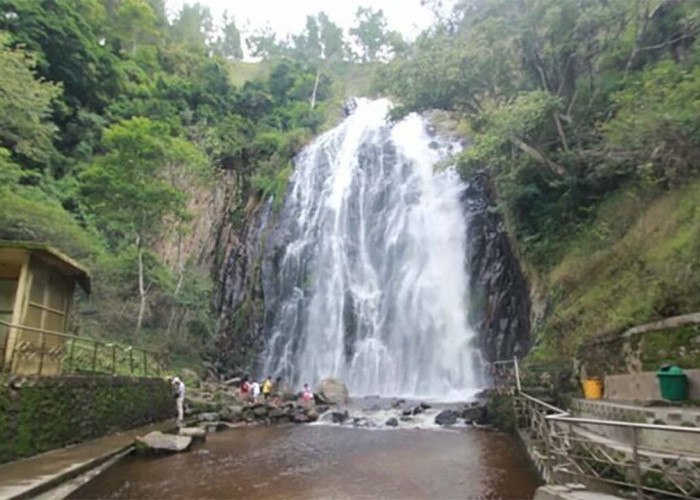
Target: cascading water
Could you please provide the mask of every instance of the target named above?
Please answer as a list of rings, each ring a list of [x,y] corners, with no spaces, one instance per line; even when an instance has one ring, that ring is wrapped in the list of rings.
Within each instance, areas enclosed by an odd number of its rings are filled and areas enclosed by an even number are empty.
[[[473,346],[475,334],[467,322],[468,280],[465,264],[466,225],[459,199],[463,186],[452,168],[434,170],[437,163],[445,159],[446,149],[427,134],[423,119],[413,114],[393,126],[386,122],[390,104],[387,100],[358,100],[356,110],[339,126],[317,139],[299,155],[283,211],[286,222],[286,247],[278,264],[275,287],[278,295],[268,312],[267,346],[263,356],[265,375],[281,376],[293,384],[312,383],[331,375],[346,381],[352,394],[404,395],[448,399],[469,397],[480,385],[478,350]]]

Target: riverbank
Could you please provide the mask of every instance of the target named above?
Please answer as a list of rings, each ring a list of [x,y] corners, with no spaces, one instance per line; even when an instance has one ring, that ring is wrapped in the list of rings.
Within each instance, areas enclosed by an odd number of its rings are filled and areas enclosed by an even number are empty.
[[[157,430],[166,430],[174,428],[177,424],[173,419],[162,423],[148,425],[124,432],[114,434],[76,445],[50,451],[28,458],[0,465],[0,498],[7,499],[34,497],[91,469],[96,467],[117,455],[130,449],[135,437]]]

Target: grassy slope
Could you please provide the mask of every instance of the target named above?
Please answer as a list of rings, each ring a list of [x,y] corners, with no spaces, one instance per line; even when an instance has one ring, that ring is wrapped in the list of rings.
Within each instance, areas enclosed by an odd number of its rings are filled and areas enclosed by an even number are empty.
[[[272,66],[265,61],[257,62],[248,62],[232,60],[229,60],[229,74],[231,83],[236,86],[241,86],[247,82],[256,79],[266,77],[269,73]]]
[[[674,315],[700,311],[700,182],[696,180],[682,187],[654,196],[647,190],[625,190],[602,204],[593,223],[573,237],[563,259],[543,277],[550,313],[538,330],[538,346],[533,354],[535,358],[569,358],[581,341],[603,332],[618,331],[630,326]]]

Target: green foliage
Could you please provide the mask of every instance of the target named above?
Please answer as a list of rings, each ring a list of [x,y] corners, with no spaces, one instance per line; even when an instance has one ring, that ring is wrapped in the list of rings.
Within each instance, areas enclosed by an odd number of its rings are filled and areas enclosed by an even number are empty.
[[[243,54],[241,42],[241,34],[233,18],[229,19],[227,14],[225,11],[223,22],[222,34],[218,37],[215,45],[215,49],[220,56],[237,60],[243,59]]]
[[[664,60],[645,69],[627,85],[611,97],[617,110],[612,120],[600,125],[611,152],[630,163],[650,167],[654,177],[676,182],[690,174],[697,173],[700,163],[700,67],[681,65],[669,60]]]
[[[504,0],[483,0],[458,3],[453,16],[421,36],[406,54],[378,72],[377,86],[396,95],[402,103],[396,113],[434,108],[457,112],[468,125],[473,147],[466,150],[460,161],[466,175],[475,168],[493,168],[506,212],[525,253],[540,267],[552,263],[552,252],[570,232],[570,227],[586,221],[594,206],[622,184],[649,174],[649,169],[639,167],[651,164],[653,177],[667,181],[690,172],[697,163],[694,136],[698,85],[694,77],[696,56],[695,37],[699,27],[699,2],[670,3],[654,11],[629,0],[579,2],[574,0],[531,0],[515,3]]]
[[[515,415],[515,404],[513,396],[508,394],[491,393],[488,397],[486,410],[488,423],[497,429],[506,432],[514,432],[518,429]]]
[[[61,86],[38,78],[35,76],[36,57],[33,53],[20,49],[11,49],[8,35],[0,31],[0,67],[4,68],[0,76],[0,145],[10,150],[16,155],[22,156],[34,162],[46,163],[53,150],[52,140],[58,128],[49,120],[51,112],[51,102],[61,94]]]
[[[44,242],[54,246],[73,256],[80,258],[90,257],[100,250],[99,239],[82,228],[58,203],[46,199],[40,196],[34,199],[30,196],[22,196],[0,188],[0,239],[35,241]]]
[[[544,359],[570,356],[580,340],[602,331],[618,330],[634,324],[698,310],[697,233],[699,144],[700,60],[697,37],[700,32],[700,2],[638,2],[630,0],[522,0],[465,0],[394,60],[376,72],[375,89],[393,94],[399,102],[395,115],[435,108],[451,112],[466,129],[470,144],[457,160],[466,178],[476,169],[489,168],[494,177],[501,208],[533,283],[539,283],[547,315],[539,328],[535,355]]]
[[[195,264],[198,256],[178,256],[175,262],[166,259],[169,244],[192,231],[193,214],[188,210],[190,196],[197,195],[225,177],[235,183],[233,206],[244,200],[273,196],[280,204],[290,170],[290,159],[323,123],[332,84],[327,71],[319,69],[320,58],[342,58],[342,32],[324,15],[312,16],[302,37],[309,57],[301,58],[300,51],[280,50],[277,54],[297,57],[258,65],[241,62],[241,35],[233,18],[225,15],[219,37],[215,39],[210,11],[199,4],[187,4],[169,21],[162,0],[83,0],[79,2],[10,0],[0,3],[0,158],[0,238],[49,242],[83,261],[93,272],[93,296],[77,300],[80,329],[89,335],[163,347],[172,354],[192,360],[210,350],[217,325],[211,311],[214,286],[208,271]]]
[[[594,220],[582,227],[575,236],[571,236],[559,262],[548,275],[552,314],[541,328],[536,349],[544,358],[571,355],[582,341],[602,332],[620,331],[632,326],[700,309],[700,268],[695,257],[700,249],[700,185],[696,179],[692,184],[661,196],[642,190],[626,190],[608,199],[600,207]]]
[[[358,7],[356,14],[356,25],[350,29],[350,35],[354,38],[356,43],[361,49],[360,59],[364,62],[374,61],[386,56],[385,52],[401,52],[405,47],[405,43],[399,33],[387,30],[387,20],[382,10],[375,10],[370,7]]]
[[[180,219],[184,218],[185,202],[183,193],[175,187],[173,177],[183,170],[206,162],[202,156],[193,145],[185,140],[171,137],[168,132],[168,127],[145,118],[135,118],[115,125],[105,131],[102,141],[107,153],[96,158],[94,163],[84,169],[79,178],[84,202],[90,211],[98,227],[107,235],[113,245],[125,239],[145,239],[146,235],[158,235],[167,218],[174,217]]]

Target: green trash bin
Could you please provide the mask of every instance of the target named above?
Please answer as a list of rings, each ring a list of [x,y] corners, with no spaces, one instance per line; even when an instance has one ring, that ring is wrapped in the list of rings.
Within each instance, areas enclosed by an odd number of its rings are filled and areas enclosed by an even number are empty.
[[[681,368],[671,365],[664,365],[656,372],[659,382],[660,390],[662,399],[673,401],[683,401],[687,399],[687,377]]]

